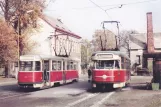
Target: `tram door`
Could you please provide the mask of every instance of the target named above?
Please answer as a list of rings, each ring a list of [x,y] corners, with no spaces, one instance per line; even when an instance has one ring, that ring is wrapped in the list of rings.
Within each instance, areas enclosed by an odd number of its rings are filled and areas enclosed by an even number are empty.
[[[67,83],[66,82],[66,63],[67,62],[63,61],[63,74],[62,72],[63,76],[63,84]]]
[[[50,74],[49,69],[49,60],[44,60],[44,65],[43,69],[44,73],[43,71],[43,77],[45,82],[49,82],[49,72]]]

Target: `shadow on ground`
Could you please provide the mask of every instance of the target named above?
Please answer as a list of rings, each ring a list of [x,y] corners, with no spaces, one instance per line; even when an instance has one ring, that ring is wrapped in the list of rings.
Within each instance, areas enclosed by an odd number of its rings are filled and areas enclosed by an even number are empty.
[[[15,84],[10,85],[0,86],[0,90],[3,91],[10,91],[19,93],[30,92],[39,91],[41,89],[36,89],[28,88],[24,89],[26,88],[20,88]]]

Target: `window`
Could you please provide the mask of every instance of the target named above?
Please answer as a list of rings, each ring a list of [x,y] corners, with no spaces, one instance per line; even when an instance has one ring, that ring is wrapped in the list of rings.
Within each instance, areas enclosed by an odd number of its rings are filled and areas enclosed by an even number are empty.
[[[23,71],[40,71],[41,69],[41,62],[39,61],[20,61],[20,70]]]
[[[74,70],[77,70],[77,65],[79,64],[75,63],[74,62],[73,68],[74,66]]]
[[[67,70],[71,70],[72,69],[73,71],[74,67],[73,62],[67,62]]]
[[[125,69],[125,65],[124,67],[125,63],[124,65],[124,59],[125,58],[121,57],[121,69]]]
[[[40,61],[36,61],[35,64],[35,69],[36,71],[40,71],[41,69],[41,65]]]
[[[20,61],[20,71],[33,71],[34,70],[33,67],[33,61]]]
[[[115,68],[118,69],[120,68],[119,61],[117,60],[115,60]]]
[[[101,61],[96,61],[96,69],[113,69],[114,65],[114,60],[99,60]]]
[[[52,70],[61,70],[61,61],[52,61]]]
[[[52,70],[57,70],[57,62],[56,61],[52,61]]]
[[[58,61],[58,66],[57,70],[61,70],[61,61]]]

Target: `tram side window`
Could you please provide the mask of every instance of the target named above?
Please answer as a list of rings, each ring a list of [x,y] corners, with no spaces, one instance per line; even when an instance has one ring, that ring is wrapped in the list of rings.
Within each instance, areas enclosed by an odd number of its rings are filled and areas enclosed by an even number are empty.
[[[52,61],[52,70],[57,70],[57,62],[56,61]]]
[[[70,62],[67,62],[67,70],[70,70]]]
[[[119,68],[118,69],[120,68],[119,63],[119,61],[117,59],[115,62],[115,68]]]
[[[41,65],[40,61],[36,61],[35,64],[35,69],[36,71],[40,71],[41,69]]]
[[[77,63],[74,63],[73,67],[74,65],[74,70],[77,70]]]
[[[61,70],[61,61],[58,61],[57,70]]]
[[[73,64],[73,62],[68,62],[67,65],[67,70],[69,70],[74,69]]]
[[[124,69],[125,68],[124,65],[124,58],[122,56],[121,61],[121,68]]]

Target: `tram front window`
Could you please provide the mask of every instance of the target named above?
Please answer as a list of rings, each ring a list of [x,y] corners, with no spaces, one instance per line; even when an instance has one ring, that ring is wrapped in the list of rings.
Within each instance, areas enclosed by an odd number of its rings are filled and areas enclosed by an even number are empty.
[[[41,65],[40,62],[41,61],[20,61],[20,71],[40,71],[41,70],[41,66],[39,65]]]
[[[114,65],[114,60],[99,60],[101,61],[97,61],[96,64],[96,69],[113,69]]]

